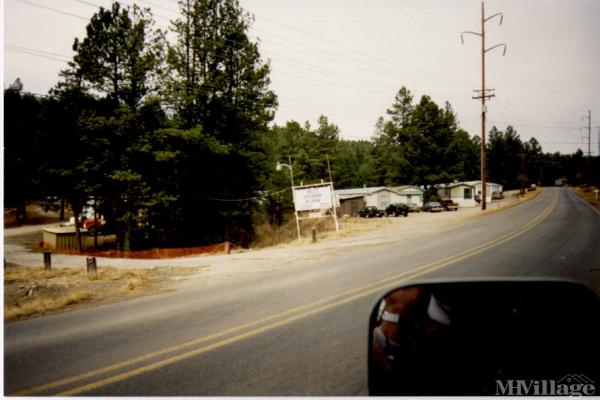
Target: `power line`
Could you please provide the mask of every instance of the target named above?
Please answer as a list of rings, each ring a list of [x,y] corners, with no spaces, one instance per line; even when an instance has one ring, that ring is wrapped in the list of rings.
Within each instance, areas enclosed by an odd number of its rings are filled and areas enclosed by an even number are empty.
[[[567,130],[579,129],[578,127],[556,126],[546,126],[534,125],[517,123],[513,123],[499,120],[495,120],[495,122],[513,126],[516,127],[534,128],[545,129],[569,129]]]
[[[5,44],[5,48],[10,49],[25,51],[38,53],[50,56],[53,56],[69,59],[72,57],[61,54],[34,49],[10,44]]]
[[[420,69],[418,69],[399,64],[393,62],[375,55],[360,51],[341,43],[336,42],[326,38],[321,37],[310,32],[305,31],[290,25],[282,23],[271,18],[258,14],[254,14],[257,16],[272,23],[314,38],[325,43],[351,51],[362,56],[382,62],[383,62],[397,68],[398,67],[405,69],[414,71],[416,73],[425,74],[430,76],[434,76],[434,74],[424,72]],[[448,79],[448,78],[437,75],[440,79]],[[463,83],[463,82],[456,81],[456,82]]]
[[[364,81],[364,78],[349,74],[341,73],[337,71],[332,71],[322,67],[308,63],[272,52],[274,57],[278,57],[289,60],[289,62],[279,61],[295,67],[300,63],[305,65],[309,68],[312,68],[313,72],[317,72],[327,74],[333,76],[339,76],[344,75],[348,78],[342,78],[356,82],[357,77],[360,80]],[[434,75],[418,70],[414,70],[413,74],[416,77],[421,74],[422,79],[428,79],[433,81],[438,80],[447,83],[453,80],[439,76],[439,78]],[[277,35],[272,34],[269,32],[253,28],[254,29],[265,33],[269,35],[277,37],[304,45],[302,42],[296,41]],[[93,7],[102,7],[98,4],[83,0],[73,0],[75,1]],[[152,14],[157,17],[169,21],[172,19],[154,12]],[[237,44],[241,43],[230,39],[225,39],[226,42]],[[136,0],[144,3],[157,6],[155,4],[148,1]],[[355,59],[354,60],[363,64],[364,65],[370,65],[361,60]],[[294,29],[312,36],[317,36],[295,28]],[[167,10],[175,12],[175,10],[164,7],[160,7]],[[350,49],[349,47],[341,44],[336,44],[339,46]],[[376,82],[376,83],[387,86],[387,84],[382,82]],[[380,69],[377,70],[370,68],[371,71],[384,71]],[[163,27],[168,29],[170,27],[166,25],[160,25]],[[317,50],[330,53],[322,49],[316,48]],[[325,39],[320,38],[323,40],[332,43],[336,43]],[[346,62],[349,57],[345,56],[344,61]],[[290,47],[294,50],[300,50],[295,47]],[[391,71],[385,69],[386,73],[390,73]],[[125,3],[127,5],[131,7],[133,3],[129,4]],[[288,25],[283,24],[284,26],[292,28]],[[367,53],[357,52],[360,54],[365,54]],[[231,46],[225,45],[227,47],[232,48]],[[262,17],[267,19],[272,20],[266,17]],[[380,60],[384,60],[383,59],[376,57]],[[275,45],[283,45],[275,43]],[[455,82],[459,82],[458,80],[454,80]],[[442,95],[446,93],[438,93]],[[363,67],[358,68],[367,69]],[[391,64],[393,63],[386,61]],[[289,48],[290,46],[285,46]],[[358,52],[353,50],[351,51]]]
[[[31,6],[48,10],[56,12],[62,14],[70,16],[76,18],[82,19],[87,21],[89,19],[88,18],[62,10],[50,7],[45,6],[25,0],[14,0],[12,1],[17,1]]]
[[[318,66],[296,59],[285,56],[272,52],[272,57],[282,63],[290,65],[290,66],[315,72],[351,81],[354,83],[359,82],[363,82],[371,88],[373,83],[387,87],[389,87],[389,85],[383,82],[373,81],[367,81],[362,77],[350,74],[343,73]],[[73,0],[83,4],[94,7],[101,7],[100,5],[83,0]],[[244,43],[229,39],[225,39],[226,42],[236,45],[244,45]],[[170,21],[169,18],[153,12],[154,16]],[[207,42],[222,44],[208,39],[207,39]],[[235,50],[237,49],[229,45],[224,46]],[[305,65],[303,67],[299,65]]]
[[[368,82],[364,80],[364,78],[348,74],[340,74],[339,72],[325,69],[321,67],[315,66],[309,63],[301,62],[306,66],[302,69],[307,69],[310,71],[322,73],[321,70],[324,70],[328,74],[343,80],[351,81],[355,84],[363,85],[367,88],[360,88],[353,86],[343,85],[337,82],[327,81],[320,81],[323,83],[334,86],[345,87],[352,89],[358,89],[362,91],[368,90],[374,92],[381,93],[381,91],[373,87],[373,83],[376,83],[386,87],[390,86],[382,82]],[[444,93],[424,90],[428,95],[458,96],[463,94],[461,93],[452,93],[448,92]],[[51,10],[55,12],[63,13],[63,10],[53,9],[31,3],[25,0],[15,0],[18,1],[22,1],[37,7]],[[20,51],[24,54],[47,58],[51,55],[28,52],[21,49]],[[94,7],[100,7],[100,5],[82,0],[74,0],[76,1]],[[70,15],[86,20],[89,18],[70,13]],[[298,62],[299,60],[287,58],[297,67]],[[295,76],[307,79],[316,80],[309,76],[304,76],[295,75]],[[289,75],[293,75],[282,70],[280,73]],[[230,43],[240,44],[241,43],[229,40]],[[167,19],[166,17],[156,14],[153,15]],[[59,57],[64,57],[68,59],[68,56],[59,55]],[[54,59],[57,61],[66,61],[64,60]],[[386,63],[393,65],[390,61]],[[151,2],[144,2],[149,4]],[[361,62],[366,65],[364,61]],[[346,47],[348,46],[340,45]]]
[[[64,63],[67,63],[69,60],[62,59],[46,55],[33,52],[19,49],[15,48],[11,48],[6,46],[5,47],[7,50],[24,54],[38,57],[56,61]]]
[[[290,188],[286,188],[275,192],[263,191],[262,195],[253,197],[233,199],[229,198],[217,198],[199,195],[194,196],[197,197],[202,198],[207,200],[223,202],[240,202],[254,200],[261,200],[265,199],[267,195],[273,195],[282,193],[292,189]]]

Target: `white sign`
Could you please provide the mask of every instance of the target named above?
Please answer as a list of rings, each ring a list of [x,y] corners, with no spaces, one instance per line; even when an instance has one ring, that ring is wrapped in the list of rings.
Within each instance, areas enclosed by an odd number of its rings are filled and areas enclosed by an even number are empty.
[[[329,184],[322,186],[300,187],[294,188],[295,210],[300,211],[323,209],[328,209],[332,207],[332,194],[331,185]]]

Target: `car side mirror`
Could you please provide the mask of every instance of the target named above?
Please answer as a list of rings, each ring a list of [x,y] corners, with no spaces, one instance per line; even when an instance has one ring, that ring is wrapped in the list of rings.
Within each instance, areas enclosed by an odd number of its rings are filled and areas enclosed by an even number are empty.
[[[600,301],[593,291],[576,283],[560,281],[482,281],[476,282],[442,282],[418,284],[398,288],[386,294],[376,305],[370,317],[369,335],[368,370],[369,391],[371,395],[563,395],[600,394]]]

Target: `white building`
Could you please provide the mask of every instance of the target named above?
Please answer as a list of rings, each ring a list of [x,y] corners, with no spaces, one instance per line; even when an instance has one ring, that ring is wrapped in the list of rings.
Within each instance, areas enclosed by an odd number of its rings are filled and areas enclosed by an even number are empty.
[[[481,198],[481,190],[482,186],[481,181],[468,181],[466,182],[457,182],[453,183],[436,185],[438,196],[442,199],[449,199],[463,207],[476,207],[479,203],[476,199]],[[492,182],[486,182],[486,202],[489,203],[492,201],[492,194],[495,192],[503,193],[503,186]]]
[[[383,210],[389,205],[393,203],[417,204],[419,207],[423,205],[423,195],[424,191],[420,188],[413,186],[401,186],[392,188],[382,186],[380,187],[369,187],[350,189],[342,189],[334,191],[336,198],[340,203],[340,211],[342,214],[355,215],[362,206],[375,206],[379,209]]]
[[[391,187],[391,189],[397,193],[400,199],[396,202],[408,204],[414,204],[419,207],[423,207],[424,190],[420,187],[409,185],[402,185],[404,186]]]

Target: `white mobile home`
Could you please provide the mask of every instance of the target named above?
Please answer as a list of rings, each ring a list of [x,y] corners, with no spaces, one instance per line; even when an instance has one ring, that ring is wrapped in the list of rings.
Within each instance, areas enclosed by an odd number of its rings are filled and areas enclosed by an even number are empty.
[[[414,204],[419,207],[423,207],[424,190],[420,187],[409,185],[404,185],[402,186],[398,186],[390,188],[395,191],[398,195],[399,200],[395,202],[398,202],[408,204]]]
[[[423,189],[413,186],[402,186],[391,188],[382,186],[380,187],[369,187],[350,189],[343,189],[335,190],[335,196],[340,201],[341,214],[356,215],[361,206],[375,206],[379,209],[383,210],[389,205],[393,203],[398,203],[415,204],[421,207],[423,203]]]
[[[461,207],[473,207],[477,205],[475,198],[475,192],[476,188],[474,186],[463,183],[453,183],[449,184],[443,184],[437,186],[437,193],[440,198],[444,200],[451,200],[456,203]]]
[[[436,185],[438,196],[444,199],[449,199],[463,207],[473,207],[478,205],[476,198],[480,198],[481,194],[481,181],[470,181],[466,182],[459,182],[437,185]],[[502,193],[503,186],[495,183],[486,182],[486,202],[490,203],[492,200],[492,192],[498,192]]]

